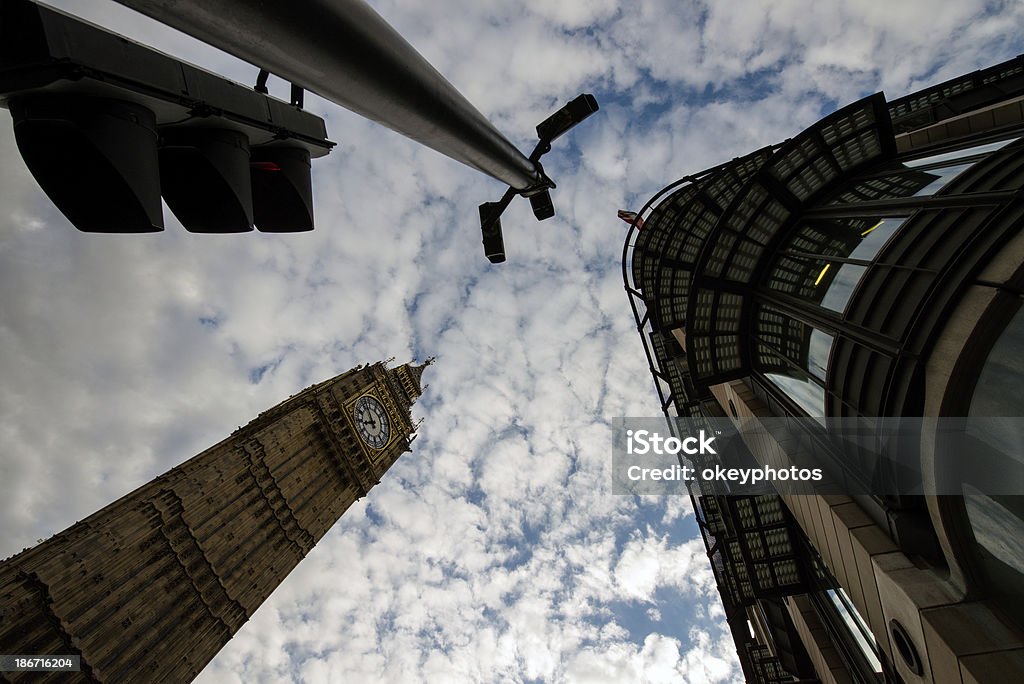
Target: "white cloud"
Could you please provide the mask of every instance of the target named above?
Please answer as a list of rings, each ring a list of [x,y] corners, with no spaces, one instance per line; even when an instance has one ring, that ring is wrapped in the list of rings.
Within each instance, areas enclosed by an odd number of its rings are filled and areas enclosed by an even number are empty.
[[[635,533],[623,550],[615,569],[615,580],[620,592],[626,596],[640,601],[653,602],[656,588],[673,587],[696,593],[709,593],[714,587],[714,580],[702,541],[696,537],[677,547],[671,547],[666,537],[641,536]]]
[[[0,311],[0,437],[7,448],[0,466],[0,556],[6,556],[72,523],[215,442],[298,389],[365,361],[437,354],[417,415],[427,419],[414,447],[365,501],[354,506],[199,678],[206,682],[357,681],[726,681],[740,677],[701,540],[673,541],[672,526],[692,525],[690,502],[680,497],[636,500],[609,494],[609,419],[657,413],[657,399],[619,274],[623,228],[613,211],[643,201],[671,180],[792,135],[832,107],[883,87],[890,96],[1018,54],[1021,4],[965,2],[936,14],[922,1],[880,11],[871,3],[772,2],[478,2],[383,0],[375,6],[520,147],[532,147],[534,125],[580,91],[596,92],[603,110],[557,143],[545,166],[557,182],[555,218],[538,224],[521,199],[502,217],[510,262],[492,267],[482,258],[476,204],[500,197],[501,185],[310,95],[307,107],[325,116],[337,149],[314,165],[318,230],[304,235],[197,236],[185,233],[170,215],[163,234],[119,237],[77,233],[42,195],[19,160],[6,114],[0,122],[0,289],[5,295]],[[249,84],[255,69],[154,25],[113,3],[62,1],[62,6]],[[694,619],[682,633],[639,632],[621,606],[661,615],[656,629],[668,632],[675,607],[657,602],[664,591],[683,596]]]

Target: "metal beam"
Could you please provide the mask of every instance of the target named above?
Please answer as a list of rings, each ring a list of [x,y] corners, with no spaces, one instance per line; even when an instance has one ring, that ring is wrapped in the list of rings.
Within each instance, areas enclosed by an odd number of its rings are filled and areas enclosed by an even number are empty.
[[[431,65],[363,0],[306,0],[299,2],[236,0],[117,0],[118,2],[225,51],[455,159],[521,191],[541,184],[542,174],[536,165],[521,153]]]

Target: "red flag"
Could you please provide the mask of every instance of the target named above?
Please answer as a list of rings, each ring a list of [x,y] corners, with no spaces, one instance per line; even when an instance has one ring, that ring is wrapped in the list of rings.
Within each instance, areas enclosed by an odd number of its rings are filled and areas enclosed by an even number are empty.
[[[624,210],[618,210],[617,217],[628,224],[632,224],[635,220],[637,229],[641,229],[643,225],[643,219],[638,217],[637,213],[635,212]]]

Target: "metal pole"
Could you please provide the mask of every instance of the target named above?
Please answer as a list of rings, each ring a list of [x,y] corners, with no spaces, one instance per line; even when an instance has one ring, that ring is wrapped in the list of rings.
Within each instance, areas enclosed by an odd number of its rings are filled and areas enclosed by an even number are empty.
[[[287,2],[272,0],[117,0],[118,2],[221,49],[474,168],[520,191],[542,183],[541,171],[506,139],[441,75],[411,45],[362,0],[310,0]]]

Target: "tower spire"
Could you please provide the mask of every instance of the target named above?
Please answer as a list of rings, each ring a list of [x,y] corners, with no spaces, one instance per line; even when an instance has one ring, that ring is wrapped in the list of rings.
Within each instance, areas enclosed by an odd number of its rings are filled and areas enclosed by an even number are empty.
[[[423,364],[417,365],[413,362],[406,363],[389,370],[392,378],[403,391],[407,395],[410,405],[416,401],[423,393],[425,388],[422,384],[422,377],[424,369],[433,364],[435,357],[430,357]]]

